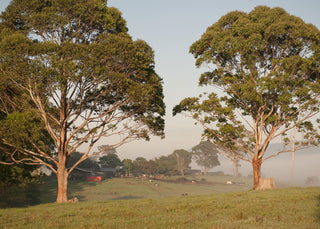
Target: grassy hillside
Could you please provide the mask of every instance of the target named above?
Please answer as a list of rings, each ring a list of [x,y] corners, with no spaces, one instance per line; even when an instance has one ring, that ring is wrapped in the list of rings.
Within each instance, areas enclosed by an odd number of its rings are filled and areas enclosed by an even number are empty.
[[[234,178],[229,176],[198,176],[194,177],[187,177],[188,182],[182,182],[181,177],[174,177],[166,178],[168,181],[160,180],[154,181],[144,178],[117,178],[105,180],[101,182],[73,181],[69,181],[68,194],[69,198],[77,197],[81,201],[103,201],[119,199],[132,199],[153,198],[164,197],[181,196],[182,194],[193,195],[211,194],[224,192],[249,190],[252,186],[252,179],[245,177]],[[44,180],[42,184],[38,185],[30,185],[22,187],[18,186],[0,188],[0,208],[15,207],[24,207],[46,203],[51,203],[55,202],[57,193],[57,181],[55,177],[50,177]],[[227,185],[226,183],[229,179],[238,183],[234,185]],[[191,183],[192,180],[197,182]]]
[[[252,186],[252,180],[245,177],[240,177],[238,178],[226,176],[197,176],[195,177],[186,177],[185,179],[180,177],[172,177],[162,180],[152,180],[141,178],[117,178],[106,180],[100,183],[90,182],[70,182],[70,190],[69,197],[76,197],[81,201],[102,201],[120,199],[137,199],[148,198],[171,197],[185,195],[199,195],[220,193],[229,192],[249,190]],[[238,183],[229,186],[226,181],[231,180]],[[43,196],[43,204],[45,199],[49,199],[49,196]],[[192,180],[196,182],[191,183]]]
[[[77,197],[81,201],[103,201],[125,199],[132,199],[155,198],[197,195],[215,194],[220,193],[245,191],[252,189],[252,179],[247,177],[240,177],[236,178],[231,176],[216,175],[214,176],[188,176],[186,182],[180,177],[171,177],[164,180],[150,181],[149,179],[137,178],[117,178],[105,180],[102,182],[69,181],[69,185],[68,194],[69,198]],[[57,193],[57,180],[53,177],[45,180],[43,184],[39,185],[33,185],[25,187],[16,187],[0,189],[0,208],[15,207],[25,207],[29,206],[55,202]],[[229,186],[226,181],[232,181],[236,183]],[[276,183],[276,187],[286,187],[281,184]],[[191,182],[192,180],[197,182]]]
[[[311,188],[294,188],[263,191],[247,191],[196,196],[184,196],[176,197],[137,199],[132,200],[92,201],[64,204],[44,204],[27,208],[0,209],[0,228],[300,228],[320,228],[320,210],[319,206],[320,196],[320,187]]]

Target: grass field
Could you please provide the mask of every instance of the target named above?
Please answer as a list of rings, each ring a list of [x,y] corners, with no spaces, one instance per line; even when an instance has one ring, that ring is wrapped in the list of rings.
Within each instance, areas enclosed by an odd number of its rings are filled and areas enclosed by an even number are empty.
[[[319,206],[320,196],[320,187],[298,188],[278,189],[265,191],[244,191],[218,194],[157,198],[100,201],[86,201],[77,203],[61,204],[46,204],[25,208],[0,209],[0,228],[300,228],[320,228],[320,210]]]
[[[251,191],[252,184],[251,179],[244,177],[237,178],[225,176],[210,176],[206,177],[188,177],[197,183],[183,183],[175,182],[180,179],[176,177],[171,178],[172,182],[158,181],[151,181],[147,179],[128,178],[124,179],[116,178],[97,183],[91,182],[77,182],[71,181],[69,187],[69,198],[76,197],[81,201],[79,203],[59,204],[49,203],[55,201],[56,193],[56,184],[54,179],[47,180],[45,184],[40,186],[37,193],[39,205],[20,208],[12,208],[0,209],[0,228],[300,228],[320,228],[320,187],[298,188],[283,188],[265,191]],[[226,185],[227,180],[235,181],[236,185]]]
[[[141,178],[118,178],[108,179],[101,182],[69,181],[68,196],[70,198],[77,197],[81,201],[103,201],[123,199],[141,199],[148,198],[171,197],[186,195],[199,195],[243,191],[248,190],[252,188],[252,182],[251,178],[246,177],[216,176],[198,176],[194,177],[187,177],[188,181],[194,180],[196,183],[175,182],[178,178],[178,180],[182,177],[171,177],[166,179],[172,182],[150,180]],[[57,183],[56,179],[52,178],[45,181],[44,185],[39,185],[39,191],[36,193],[37,197],[35,204],[55,202],[56,197]],[[226,185],[227,180],[232,180],[238,184],[233,185]],[[15,207],[14,202],[11,206]]]
[[[76,197],[81,201],[101,201],[121,199],[139,199],[148,198],[171,197],[185,195],[200,195],[249,190],[252,186],[251,179],[241,177],[237,178],[225,176],[210,176],[204,177],[198,176],[196,177],[188,177],[188,181],[194,180],[197,183],[183,182],[174,182],[180,179],[177,177],[172,177],[168,180],[172,182],[170,182],[137,178],[117,178],[108,180],[98,183],[91,182],[85,184],[77,182],[70,182],[70,190],[69,197]],[[227,185],[225,181],[231,180],[242,184],[240,185]]]
[[[81,201],[104,201],[122,199],[139,199],[148,198],[171,197],[185,195],[198,195],[231,192],[249,190],[252,186],[252,179],[247,177],[240,177],[236,178],[231,176],[188,176],[188,182],[177,182],[177,179],[181,181],[181,177],[167,177],[165,181],[153,180],[151,183],[149,179],[143,178],[118,178],[108,179],[101,182],[73,181],[69,181],[68,190],[68,198],[76,197]],[[49,177],[39,185],[16,186],[10,187],[0,187],[0,208],[19,207],[25,207],[47,203],[51,203],[55,202],[57,193],[57,181],[55,177]],[[228,179],[238,183],[234,185],[226,185]],[[197,183],[190,183],[193,179]]]

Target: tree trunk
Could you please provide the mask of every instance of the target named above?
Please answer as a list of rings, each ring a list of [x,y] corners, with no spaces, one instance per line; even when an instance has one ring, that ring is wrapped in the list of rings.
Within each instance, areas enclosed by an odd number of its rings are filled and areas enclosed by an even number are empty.
[[[295,146],[295,141],[296,129],[294,129],[293,138],[292,145],[291,160],[291,183],[293,184],[294,166],[294,163],[295,149],[296,151]]]
[[[204,175],[207,176],[207,169],[208,171],[207,167],[204,166]]]
[[[56,203],[64,203],[68,202],[67,192],[68,184],[68,175],[67,164],[68,160],[67,143],[66,145],[67,137],[67,118],[68,114],[67,109],[67,98],[66,100],[67,94],[67,82],[63,82],[61,86],[61,97],[60,120],[60,139],[58,151],[58,159],[59,161],[57,166],[57,170],[58,190]]]
[[[233,168],[234,176],[237,177],[239,176],[239,165],[238,160],[233,160]]]
[[[57,173],[58,189],[56,202],[59,203],[64,203],[68,202],[67,192],[68,186],[68,181],[67,158],[66,154],[62,152],[58,152],[59,162],[57,166]]]
[[[275,185],[274,178],[260,178],[259,182],[259,186],[255,189],[258,190],[274,189],[275,187]]]
[[[259,185],[259,182],[261,174],[261,169],[262,159],[261,159],[257,158],[259,159],[254,159],[252,160],[253,172],[253,187],[254,191]]]
[[[204,166],[200,165],[201,169],[201,175],[204,175],[205,171],[204,170]]]
[[[67,192],[68,184],[68,175],[67,170],[68,169],[64,168],[65,169],[59,168],[57,172],[58,188],[57,197],[56,202],[59,203],[64,203],[68,202]]]
[[[296,151],[292,150],[291,155],[291,183],[293,184],[294,170],[294,162],[295,152]]]

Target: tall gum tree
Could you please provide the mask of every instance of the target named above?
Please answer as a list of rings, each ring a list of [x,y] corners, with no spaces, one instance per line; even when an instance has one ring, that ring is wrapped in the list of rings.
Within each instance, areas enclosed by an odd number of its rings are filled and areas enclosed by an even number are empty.
[[[156,73],[154,69],[154,54],[152,48],[142,40],[133,41],[127,32],[126,22],[117,8],[107,7],[107,0],[96,0],[92,1],[84,0],[47,0],[43,1],[23,0],[13,0],[0,17],[0,75],[10,80],[10,84],[22,91],[32,102],[33,112],[39,119],[38,125],[43,127],[54,143],[54,152],[46,151],[30,135],[32,128],[27,128],[23,125],[14,125],[17,120],[9,121],[10,113],[2,124],[3,132],[12,134],[15,130],[15,142],[5,134],[1,135],[1,142],[12,148],[24,156],[23,161],[11,156],[12,161],[30,164],[38,164],[45,165],[57,175],[58,186],[57,203],[68,202],[67,193],[68,177],[75,167],[90,156],[94,156],[104,151],[113,149],[123,144],[136,139],[148,139],[150,134],[164,137],[164,120],[165,106],[163,102],[162,80]],[[86,153],[70,168],[66,167],[71,154],[77,151],[82,146],[87,148]],[[102,138],[107,138],[108,144],[108,149],[99,149],[97,153],[92,150],[95,143]]]
[[[319,79],[319,57],[320,32],[314,25],[305,23],[302,19],[291,15],[281,8],[271,8],[264,6],[258,6],[249,13],[234,11],[220,18],[218,22],[209,27],[199,40],[190,47],[190,51],[196,59],[196,66],[207,66],[209,71],[202,74],[199,80],[201,86],[208,85],[214,87],[212,93],[184,99],[173,110],[173,114],[182,113],[195,119],[204,126],[204,135],[220,148],[227,149],[239,158],[252,164],[255,190],[258,186],[260,177],[261,166],[263,161],[287,151],[285,150],[266,155],[266,151],[270,143],[296,128],[304,137],[296,149],[307,147],[317,142],[318,136],[312,120],[319,113],[319,98],[320,94]]]
[[[196,160],[195,161],[201,168],[201,172],[203,172],[206,176],[208,171],[212,168],[220,165],[220,163],[218,159],[218,154],[219,152],[213,143],[209,141],[202,141],[197,145],[193,147],[192,148],[192,158]]]
[[[192,153],[187,151],[183,149],[176,149],[178,150],[174,150],[174,151],[172,154],[176,161],[177,171],[181,174],[179,175],[184,176],[186,172],[189,172],[190,170],[190,164],[192,160]]]

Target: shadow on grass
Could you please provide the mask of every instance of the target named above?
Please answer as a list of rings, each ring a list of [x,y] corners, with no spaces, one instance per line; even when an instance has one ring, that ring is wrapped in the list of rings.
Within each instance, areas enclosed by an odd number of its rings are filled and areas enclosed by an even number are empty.
[[[49,176],[41,180],[40,184],[17,185],[7,186],[0,186],[0,208],[16,208],[32,206],[42,204],[49,203],[53,203],[56,201],[57,193],[57,180],[55,176]],[[80,194],[83,190],[84,186],[96,186],[96,182],[88,182],[84,180],[79,181],[68,181],[68,197],[69,199],[77,197],[79,201],[85,200],[85,197]]]
[[[86,197],[81,194],[84,189],[84,187],[92,186],[96,186],[96,182],[88,182],[84,179],[82,180],[68,180],[68,199],[71,199],[76,197],[79,201],[84,201]],[[57,191],[58,187],[57,186],[57,180],[56,176],[53,176],[46,180],[46,184],[42,186],[41,195],[41,203],[52,203],[56,201],[57,195]]]
[[[1,186],[0,189],[0,208],[11,208],[22,207],[26,207],[34,205],[37,205],[41,203],[40,198],[40,193],[38,188],[38,184],[28,184],[26,185],[19,185]]]
[[[84,187],[91,187],[89,186],[95,187],[97,184],[97,182],[89,182],[84,179],[85,180],[68,181],[68,198],[70,199],[76,197],[80,202],[86,200],[86,197],[80,193],[85,190],[84,189]]]

